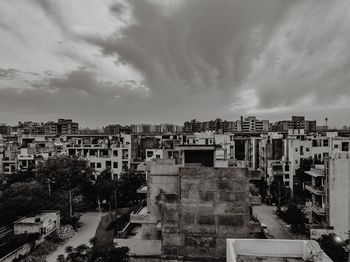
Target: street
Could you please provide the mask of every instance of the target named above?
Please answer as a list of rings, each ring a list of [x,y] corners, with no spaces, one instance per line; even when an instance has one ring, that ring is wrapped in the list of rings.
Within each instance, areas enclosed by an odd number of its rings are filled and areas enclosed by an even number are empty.
[[[100,221],[102,216],[106,214],[105,213],[93,212],[89,212],[87,213],[83,213],[80,219],[80,221],[82,225],[72,238],[70,239],[61,246],[54,252],[45,259],[49,262],[56,262],[57,256],[65,253],[65,248],[69,246],[77,247],[78,246],[82,244],[88,244],[90,239],[94,237],[96,232],[97,227]]]
[[[263,204],[262,205],[253,207],[253,214],[257,217],[260,222],[265,224],[266,225],[270,235],[277,239],[293,239],[294,237],[292,233],[288,231],[286,227],[286,223],[275,214],[276,206],[271,206]]]

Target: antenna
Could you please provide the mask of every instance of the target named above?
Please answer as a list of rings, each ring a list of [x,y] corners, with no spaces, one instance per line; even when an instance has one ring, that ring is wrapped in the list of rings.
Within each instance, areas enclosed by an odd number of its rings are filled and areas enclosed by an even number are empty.
[[[326,116],[325,121],[327,128],[328,126],[328,118]]]

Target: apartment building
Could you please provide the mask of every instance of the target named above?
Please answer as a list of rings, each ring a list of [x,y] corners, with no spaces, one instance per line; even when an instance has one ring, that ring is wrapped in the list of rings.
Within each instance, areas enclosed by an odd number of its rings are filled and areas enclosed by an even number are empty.
[[[270,124],[268,120],[259,120],[253,116],[245,118],[242,116],[240,120],[234,121],[228,121],[217,118],[216,120],[200,122],[196,120],[186,121],[184,124],[184,132],[187,133],[203,132],[208,131],[214,131],[217,133],[243,132],[266,132],[270,130]]]
[[[325,188],[324,192],[325,194],[326,220],[329,226],[333,228],[335,233],[340,236],[344,239],[348,239],[348,233],[350,230],[350,153],[341,152],[343,153],[333,153],[329,160],[326,163],[326,176],[324,184]]]
[[[124,171],[130,169],[131,159],[131,135],[124,135],[112,136],[84,136],[80,135],[68,137],[66,142],[64,144],[65,153],[70,156],[76,156],[88,160],[91,168],[95,170],[97,174],[107,169],[111,170],[112,174],[118,176]]]
[[[310,183],[304,187],[311,193],[311,203],[307,205],[311,210],[312,215],[311,218],[311,235],[320,235],[325,232],[333,232],[340,236],[344,239],[348,239],[348,233],[350,229],[350,153],[343,152],[339,153],[332,153],[329,158],[326,159],[324,165],[319,165],[306,172],[312,179]],[[319,231],[322,233],[317,233]]]
[[[293,129],[302,129],[306,131],[307,132],[316,132],[317,125],[315,120],[305,120],[305,116],[292,116],[291,120],[284,120],[274,123],[273,128],[274,131],[283,132],[288,132],[288,130]]]
[[[325,185],[326,173],[324,165],[317,165],[309,171],[304,172],[311,177],[311,181],[305,185],[305,189],[310,192],[311,198],[311,205],[309,205],[311,211],[311,215],[312,223],[317,224],[327,224],[326,211],[326,206]]]
[[[134,124],[132,125],[131,126],[131,132],[134,134],[142,134],[142,133],[146,134],[157,133],[157,134],[164,133],[178,133],[183,131],[183,130],[182,126],[175,125],[171,124],[161,124],[157,125],[149,124]]]
[[[236,122],[236,132],[268,132],[270,127],[269,122],[268,120],[258,120],[256,117],[252,116],[248,117],[244,119],[242,115],[241,119]]]

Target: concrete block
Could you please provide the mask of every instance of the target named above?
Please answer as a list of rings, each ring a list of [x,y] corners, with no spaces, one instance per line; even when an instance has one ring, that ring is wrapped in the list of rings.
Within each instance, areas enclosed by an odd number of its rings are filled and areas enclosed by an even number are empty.
[[[182,214],[182,218],[183,224],[194,224],[195,222],[195,214],[193,213],[185,212]]]
[[[201,191],[199,192],[200,198],[200,200],[205,201],[213,201],[215,196],[214,192],[215,193],[216,192],[210,191]]]
[[[193,235],[185,235],[185,244],[186,246],[195,247],[214,247],[215,249],[216,245],[216,237],[212,236]]]
[[[245,223],[245,216],[243,215],[219,215],[218,218],[218,224],[221,225],[233,226],[234,227],[239,226],[243,226]]]
[[[198,224],[203,225],[215,225],[215,216],[213,215],[198,215],[197,222]]]

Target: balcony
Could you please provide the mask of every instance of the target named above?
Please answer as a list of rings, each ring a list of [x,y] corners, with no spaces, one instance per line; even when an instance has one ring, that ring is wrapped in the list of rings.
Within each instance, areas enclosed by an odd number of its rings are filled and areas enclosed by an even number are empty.
[[[318,186],[307,185],[306,184],[305,189],[309,191],[313,194],[318,195],[323,195],[325,194],[324,187]]]
[[[318,215],[322,216],[326,215],[326,211],[324,207],[323,209],[321,206],[314,205],[311,207],[312,211]]]

